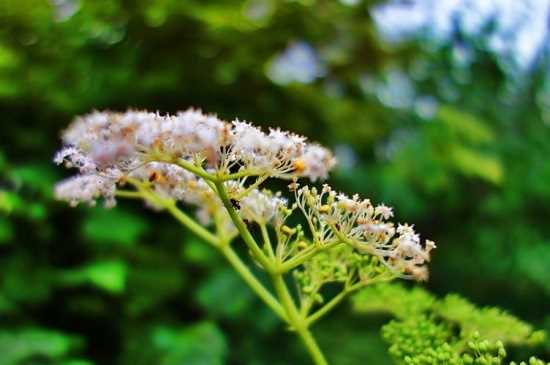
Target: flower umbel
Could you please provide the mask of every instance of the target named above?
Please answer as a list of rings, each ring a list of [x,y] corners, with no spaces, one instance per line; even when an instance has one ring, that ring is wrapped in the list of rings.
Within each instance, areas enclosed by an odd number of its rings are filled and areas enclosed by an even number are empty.
[[[73,205],[83,202],[94,205],[99,198],[109,207],[115,206],[116,198],[141,199],[154,210],[164,210],[222,254],[254,292],[301,338],[315,364],[328,364],[309,329],[311,325],[327,313],[349,294],[371,284],[400,277],[424,280],[428,277],[427,264],[435,244],[431,241],[422,242],[411,225],[392,223],[393,209],[382,204],[375,206],[369,200],[336,192],[326,183],[321,189],[299,184],[297,179],[306,178],[314,182],[327,177],[336,162],[331,152],[318,144],[308,143],[305,137],[277,129],[270,129],[268,133],[244,121],[225,122],[215,116],[191,109],[173,116],[139,111],[129,111],[124,113],[96,112],[76,119],[63,134],[64,147],[55,155],[54,162],[79,170],[78,174],[57,184],[55,191],[56,197]],[[234,240],[238,235],[244,242],[252,259],[272,281],[273,293],[256,278],[234,250]],[[282,194],[261,187],[268,178],[290,179],[295,202],[290,203]],[[341,292],[327,301],[322,288],[329,282],[341,285]],[[284,279],[289,274],[296,282],[297,292],[291,293]],[[305,225],[293,224],[288,218],[299,213]],[[195,219],[179,206],[185,205],[194,209]]]

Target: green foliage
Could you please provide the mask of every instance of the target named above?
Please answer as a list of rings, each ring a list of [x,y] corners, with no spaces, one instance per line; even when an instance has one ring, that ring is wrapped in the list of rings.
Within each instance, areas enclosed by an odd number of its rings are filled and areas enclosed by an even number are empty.
[[[143,218],[136,214],[129,213],[119,209],[114,210],[96,209],[91,212],[83,227],[83,235],[87,238],[95,242],[100,243],[113,244],[125,246],[130,246],[136,243],[141,235],[146,232],[147,226]]]
[[[546,335],[541,331],[534,331],[530,325],[503,311],[496,308],[479,308],[457,295],[448,295],[440,301],[419,287],[409,290],[398,284],[382,284],[363,290],[353,297],[354,310],[360,313],[385,312],[397,317],[382,328],[383,338],[390,344],[389,352],[397,363],[411,365],[448,364],[464,365],[469,364],[502,364],[507,354],[503,344],[528,346],[541,343]]]
[[[345,288],[351,287],[359,282],[368,282],[382,275],[387,271],[377,258],[369,255],[363,255],[357,252],[352,248],[346,245],[344,245],[319,253],[310,260],[306,261],[302,269],[294,271],[294,275],[298,284],[301,295],[312,303],[322,303],[325,301],[320,289],[329,284],[338,284]]]
[[[156,328],[152,334],[152,343],[155,348],[159,350],[162,355],[156,359],[157,363],[163,365],[190,364],[205,365],[216,365],[223,364],[227,353],[227,346],[223,335],[213,323],[205,322],[184,329]]]
[[[420,287],[415,287],[409,291],[402,286],[397,284],[393,285],[379,284],[362,290],[354,295],[352,299],[354,310],[361,313],[377,312],[384,313],[388,313],[400,319],[406,319],[426,312],[433,308],[436,298]]]
[[[72,285],[80,285],[84,283],[88,283],[98,287],[98,288],[115,293],[119,293],[124,292],[127,273],[125,262],[118,260],[113,261],[100,261],[89,264],[78,269],[69,271],[63,275],[62,280],[66,283]]]
[[[224,364],[228,353],[228,346],[224,336],[218,327],[211,322],[203,321],[190,326],[175,327],[161,324],[155,327],[140,329],[134,329],[136,335],[127,337],[126,351],[123,356],[122,362],[142,365],[154,363],[162,365],[192,364],[203,365],[217,365]]]
[[[458,324],[461,330],[461,337],[466,338],[472,337],[475,333],[479,333],[482,338],[493,342],[499,340],[511,345],[519,345],[540,342],[544,337],[543,333],[534,331],[532,326],[497,308],[488,307],[479,309],[471,303],[457,295],[448,295],[437,304],[434,313],[446,320]]]
[[[250,305],[253,299],[253,293],[241,283],[241,279],[237,276],[233,270],[227,268],[214,271],[208,279],[202,284],[197,293],[197,299],[200,305],[209,313],[216,316],[220,316],[230,318],[234,318],[244,313],[250,309]]]
[[[0,362],[4,365],[19,365],[28,364],[32,359],[37,358],[43,359],[41,364],[76,364],[78,360],[75,359],[71,360],[71,352],[80,347],[83,343],[78,337],[66,335],[56,331],[34,328],[25,328],[14,331],[8,331],[4,330],[0,332],[0,353],[2,354]],[[92,365],[88,361],[81,364]]]

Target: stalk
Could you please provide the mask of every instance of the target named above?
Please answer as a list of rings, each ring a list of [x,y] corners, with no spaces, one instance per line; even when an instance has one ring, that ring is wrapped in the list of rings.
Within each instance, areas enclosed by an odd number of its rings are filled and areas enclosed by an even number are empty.
[[[324,356],[315,339],[309,330],[307,322],[299,313],[290,294],[281,274],[272,274],[272,280],[279,299],[288,316],[288,321],[291,326],[297,333],[301,339],[315,365],[328,365],[328,363]]]
[[[235,210],[224,187],[223,182],[219,181],[215,181],[215,186],[224,206],[231,218],[243,240],[251,251],[253,256],[266,271],[270,271],[272,267],[271,261],[268,259],[259,247],[246,226],[242,219]]]
[[[238,273],[241,277],[248,285],[265,303],[276,315],[280,317],[283,321],[288,322],[287,315],[281,305],[272,295],[256,278],[229,245],[219,249],[227,260]]]

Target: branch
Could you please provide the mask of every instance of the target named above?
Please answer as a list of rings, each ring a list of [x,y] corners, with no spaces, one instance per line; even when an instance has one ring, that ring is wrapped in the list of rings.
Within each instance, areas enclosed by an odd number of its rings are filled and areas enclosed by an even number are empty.
[[[319,309],[317,311],[307,318],[307,322],[308,326],[314,323],[323,316],[330,311],[344,299],[350,293],[345,289],[337,295]]]
[[[268,175],[263,175],[258,177],[254,183],[250,185],[244,190],[236,196],[233,198],[238,201],[239,201],[254,189],[256,188],[268,178]]]
[[[254,292],[285,322],[290,323],[284,309],[278,301],[273,296],[257,279],[250,271],[230,246],[226,246],[220,249],[220,250],[224,256],[243,279]]]
[[[288,322],[287,317],[284,310],[275,298],[256,278],[229,245],[222,245],[222,240],[203,227],[190,217],[178,208],[173,200],[168,201],[163,199],[148,188],[138,181],[129,182],[139,190],[135,192],[120,191],[116,194],[122,197],[127,197],[148,199],[157,204],[165,208],[177,221],[210,244],[220,250],[227,260],[248,285],[283,321]]]
[[[264,251],[265,249],[273,260],[275,257],[268,230],[265,224],[261,223],[263,224],[259,224],[262,235]]]
[[[266,271],[272,271],[272,264],[259,247],[242,219],[235,210],[231,202],[230,201],[222,181],[214,181],[215,186],[224,206],[229,214],[233,222],[247,246],[251,251],[253,256],[261,265]]]
[[[344,243],[339,241],[336,241],[320,246],[313,245],[308,248],[300,253],[300,254],[296,256],[291,259],[284,262],[279,266],[279,272],[283,273],[287,272],[297,267],[316,255],[321,252],[337,246]]]
[[[350,286],[345,287],[342,291],[319,309],[306,319],[308,326],[314,323],[330,311],[341,302],[350,294],[366,286],[381,282],[390,281],[394,279],[395,275],[391,274],[390,276],[385,276],[381,275],[369,281],[361,281],[357,283]]]
[[[193,219],[177,207],[175,201],[172,199],[168,200],[162,198],[156,194],[149,188],[142,183],[135,180],[131,179],[128,181],[138,189],[137,194],[140,194],[143,198],[148,199],[154,203],[164,208],[177,220],[195,234],[207,242],[214,246],[219,246],[220,240],[216,236]]]

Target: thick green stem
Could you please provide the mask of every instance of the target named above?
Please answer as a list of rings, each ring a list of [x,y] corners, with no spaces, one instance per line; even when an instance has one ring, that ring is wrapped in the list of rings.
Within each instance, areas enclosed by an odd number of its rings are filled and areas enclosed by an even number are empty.
[[[182,211],[172,202],[164,204],[164,206],[176,220],[177,220],[184,226],[201,238],[214,246],[219,246],[220,240],[216,236],[196,222],[195,220],[190,217]]]
[[[136,191],[121,190],[117,190],[115,194],[118,197],[130,199],[143,199],[143,195],[140,192]]]
[[[232,266],[239,274],[246,283],[283,321],[288,322],[287,316],[282,306],[256,278],[238,256],[230,246],[226,246],[220,249],[220,250],[224,256]]]
[[[218,249],[247,284],[283,321],[287,321],[286,315],[282,307],[272,295],[256,278],[233,250],[230,245],[226,244],[222,245],[220,240],[189,217],[175,206],[175,204],[166,204],[165,207],[177,220],[200,237],[212,244]]]
[[[300,315],[288,290],[283,278],[281,274],[276,274],[271,277],[278,296],[281,303],[287,313],[288,321],[292,328],[297,332],[310,355],[315,365],[329,365],[318,345],[315,339],[308,328],[307,321]]]
[[[242,219],[235,210],[228,196],[222,181],[216,181],[215,186],[224,206],[229,214],[232,221],[236,227],[245,243],[251,251],[253,256],[266,271],[271,271],[272,265],[268,258],[264,254],[257,244]]]
[[[279,303],[273,296],[256,278],[233,250],[228,243],[222,244],[221,240],[199,224],[185,213],[179,209],[173,201],[167,201],[162,199],[156,194],[140,184],[134,183],[134,185],[140,190],[136,192],[125,192],[122,194],[117,193],[119,197],[134,198],[139,195],[142,198],[148,199],[163,207],[180,223],[184,226],[220,251],[227,260],[247,284],[282,320],[286,322],[287,318],[285,311]]]

